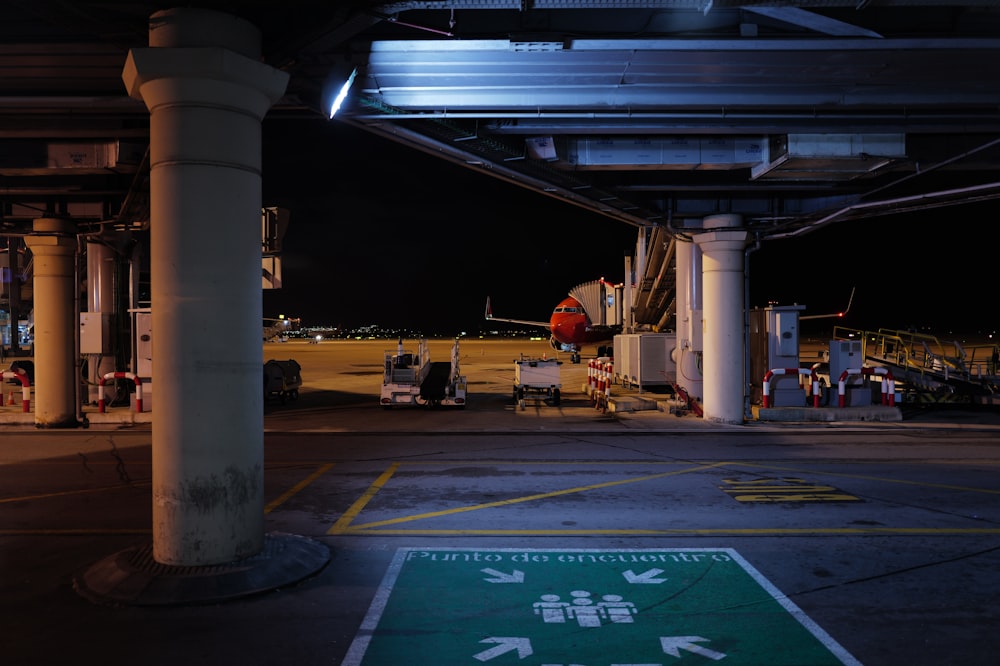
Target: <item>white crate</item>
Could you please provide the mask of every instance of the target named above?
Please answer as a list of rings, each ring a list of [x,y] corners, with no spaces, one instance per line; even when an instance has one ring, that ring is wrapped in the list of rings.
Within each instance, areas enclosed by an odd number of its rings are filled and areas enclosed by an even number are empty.
[[[557,387],[561,386],[560,373],[561,361],[553,359],[535,359],[526,358],[515,361],[515,385],[520,386],[542,388]]]

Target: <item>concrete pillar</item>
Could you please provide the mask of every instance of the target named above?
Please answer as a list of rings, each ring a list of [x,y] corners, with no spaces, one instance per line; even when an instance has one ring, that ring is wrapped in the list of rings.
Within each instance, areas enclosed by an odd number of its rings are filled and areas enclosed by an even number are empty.
[[[694,240],[702,251],[702,268],[704,356],[703,360],[704,386],[704,418],[709,421],[734,424],[743,423],[744,369],[744,251],[749,234],[742,227],[741,215],[727,214],[707,217],[702,224],[705,232],[694,235]]]
[[[8,341],[12,355],[18,355],[20,348],[19,322],[22,308],[21,295],[22,284],[21,275],[19,246],[16,238],[7,238],[8,254],[8,265],[10,276],[10,282],[8,286],[8,298],[10,321],[10,337]],[[0,348],[0,359],[4,352]]]
[[[208,10],[182,8],[156,12],[150,18],[150,48],[131,50],[122,75],[130,95],[143,100],[150,110],[151,206],[150,254],[154,373],[156,404],[153,425],[153,556],[161,564],[195,566],[223,563],[255,555],[263,549],[263,401],[260,327],[262,319],[260,275],[261,163],[261,119],[286,88],[288,75],[260,62],[260,31],[242,19]]]
[[[40,427],[74,427],[78,425],[76,391],[79,380],[76,363],[76,331],[79,324],[77,313],[75,257],[77,248],[75,224],[70,220],[54,218],[41,218],[33,221],[32,233],[25,240],[33,255],[32,273],[33,277],[35,382],[34,394],[35,408],[35,426]]]
[[[90,321],[91,326],[97,325],[101,326],[106,337],[114,319],[114,294],[115,252],[107,243],[98,239],[90,239],[87,244],[87,312],[99,318],[100,322]],[[96,403],[99,397],[98,384],[105,374],[116,371],[114,351],[109,346],[98,353],[93,353],[86,349],[81,349],[81,353],[87,353],[88,402]]]

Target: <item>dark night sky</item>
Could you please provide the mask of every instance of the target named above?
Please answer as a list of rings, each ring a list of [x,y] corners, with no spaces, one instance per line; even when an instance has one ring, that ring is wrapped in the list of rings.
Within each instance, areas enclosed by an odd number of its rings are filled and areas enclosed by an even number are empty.
[[[624,257],[634,252],[637,231],[630,226],[461,167],[337,122],[264,120],[264,206],[284,206],[292,212],[283,252],[283,290],[264,291],[264,316],[302,317],[303,325],[338,325],[349,328],[369,324],[413,329],[427,335],[453,335],[483,329],[485,300],[490,295],[495,316],[546,320],[554,305],[578,284],[603,277],[616,282],[624,279]],[[757,308],[769,302],[806,304],[804,315],[833,313],[845,308],[853,286],[857,290],[847,318],[809,322],[824,331],[837,323],[858,328],[927,327],[932,334],[973,333],[997,329],[995,243],[984,233],[960,232],[956,221],[977,220],[979,229],[995,220],[1000,206],[991,204],[940,209],[929,213],[832,224],[800,239],[767,241],[750,256],[750,305]]]

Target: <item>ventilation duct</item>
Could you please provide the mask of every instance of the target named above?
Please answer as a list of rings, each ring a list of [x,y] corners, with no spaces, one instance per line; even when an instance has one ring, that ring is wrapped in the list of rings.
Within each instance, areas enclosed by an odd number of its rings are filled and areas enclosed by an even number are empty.
[[[763,158],[764,137],[742,137],[643,136],[627,137],[616,137],[586,138],[570,141],[567,150],[567,161],[578,170],[606,169],[697,170],[727,170],[751,167],[760,163]]]
[[[846,181],[874,175],[878,170],[904,159],[906,155],[905,134],[789,134],[770,137],[764,146],[764,154],[760,164],[751,169],[751,179],[796,180]]]

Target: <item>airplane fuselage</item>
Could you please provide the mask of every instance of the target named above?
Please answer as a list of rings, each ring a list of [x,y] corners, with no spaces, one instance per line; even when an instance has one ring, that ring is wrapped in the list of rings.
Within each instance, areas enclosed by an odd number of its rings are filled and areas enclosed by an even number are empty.
[[[572,297],[567,297],[558,303],[551,315],[549,325],[554,347],[568,350],[579,351],[582,345],[606,341],[611,339],[616,331],[607,327],[594,327],[579,301]]]

